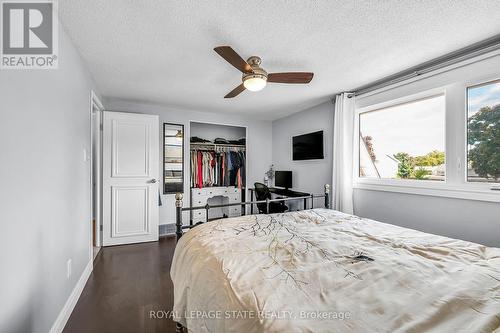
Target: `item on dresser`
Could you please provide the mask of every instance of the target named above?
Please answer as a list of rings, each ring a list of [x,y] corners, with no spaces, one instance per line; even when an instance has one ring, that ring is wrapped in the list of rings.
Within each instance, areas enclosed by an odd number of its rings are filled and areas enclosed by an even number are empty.
[[[200,189],[204,187],[223,186],[236,186],[240,189],[245,186],[245,169],[246,159],[244,147],[220,147],[207,145],[198,147],[192,145],[190,154],[191,168],[191,187],[195,187]]]

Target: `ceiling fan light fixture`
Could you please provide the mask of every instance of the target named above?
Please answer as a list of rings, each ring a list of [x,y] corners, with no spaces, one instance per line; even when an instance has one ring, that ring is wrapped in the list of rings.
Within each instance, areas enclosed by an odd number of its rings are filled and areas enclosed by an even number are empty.
[[[236,52],[229,46],[219,46],[214,48],[214,51],[218,54],[230,64],[242,73],[242,83],[225,95],[224,98],[234,98],[244,91],[247,90],[255,92],[264,89],[266,86],[267,82],[275,83],[296,84],[307,84],[312,80],[314,73],[310,72],[293,72],[269,73],[261,67],[262,59],[257,56],[251,56],[246,61]]]
[[[246,75],[243,79],[243,84],[246,89],[250,91],[256,92],[261,90],[266,86],[267,82],[267,78],[265,75],[259,74],[252,74],[250,75]]]

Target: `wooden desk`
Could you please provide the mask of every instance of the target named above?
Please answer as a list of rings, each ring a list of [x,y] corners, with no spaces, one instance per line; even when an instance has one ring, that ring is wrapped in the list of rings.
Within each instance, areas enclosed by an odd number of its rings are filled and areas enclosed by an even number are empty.
[[[308,193],[302,192],[281,188],[269,187],[269,191],[271,194],[275,194],[284,197],[296,197],[309,196],[312,194]],[[253,188],[249,188],[251,199],[250,201],[254,201],[254,193],[255,189]],[[304,206],[304,210],[307,209],[307,198],[303,199]],[[250,213],[253,214],[253,208],[254,204],[250,205]]]

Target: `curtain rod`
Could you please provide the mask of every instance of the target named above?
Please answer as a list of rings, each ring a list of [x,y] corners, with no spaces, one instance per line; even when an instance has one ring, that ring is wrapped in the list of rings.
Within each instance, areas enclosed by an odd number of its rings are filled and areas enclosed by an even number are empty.
[[[354,89],[354,94],[356,96],[368,93],[388,86],[402,82],[421,75],[447,67],[488,53],[500,49],[500,34],[497,35],[457,50],[405,70],[373,82]]]

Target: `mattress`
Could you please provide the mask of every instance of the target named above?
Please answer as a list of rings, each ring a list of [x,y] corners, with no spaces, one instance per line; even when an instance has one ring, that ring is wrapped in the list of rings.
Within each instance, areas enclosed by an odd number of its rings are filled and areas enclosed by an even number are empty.
[[[447,332],[500,332],[500,249],[430,234],[324,209],[302,211],[267,215],[251,215],[213,221],[196,227],[184,234],[177,244],[170,274],[174,284],[174,305],[172,317],[191,332]]]

